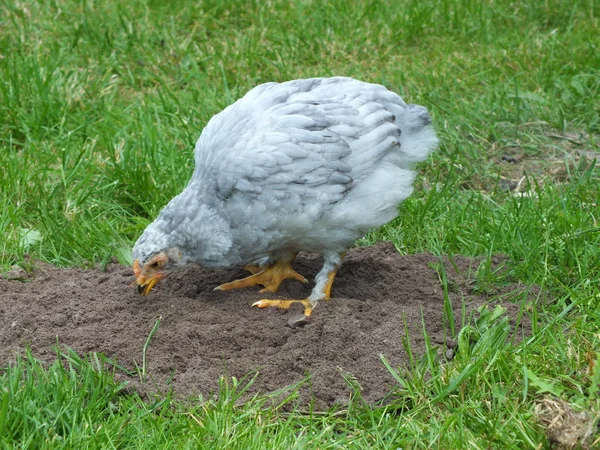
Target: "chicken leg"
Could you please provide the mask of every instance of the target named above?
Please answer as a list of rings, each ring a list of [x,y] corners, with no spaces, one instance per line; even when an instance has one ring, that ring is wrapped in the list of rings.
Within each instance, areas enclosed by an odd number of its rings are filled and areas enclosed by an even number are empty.
[[[290,261],[278,261],[270,266],[262,270],[257,266],[253,265],[247,266],[244,268],[253,274],[249,276],[229,283],[222,284],[213,290],[223,290],[223,291],[260,285],[264,286],[259,292],[276,292],[283,280],[288,279],[294,279],[304,283],[309,282],[304,277],[291,268]]]
[[[307,317],[311,315],[313,308],[317,305],[320,300],[329,300],[331,297],[331,290],[334,279],[338,270],[341,265],[343,254],[324,254],[324,266],[315,278],[315,285],[309,297],[301,300],[263,299],[256,302],[252,305],[261,309],[269,307],[277,307],[283,309],[289,309],[295,303],[301,303],[304,307],[304,313]]]

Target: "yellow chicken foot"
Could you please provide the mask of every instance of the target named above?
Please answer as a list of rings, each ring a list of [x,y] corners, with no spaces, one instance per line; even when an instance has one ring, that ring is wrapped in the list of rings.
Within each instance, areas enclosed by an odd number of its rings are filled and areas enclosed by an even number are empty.
[[[289,309],[293,303],[301,303],[304,307],[304,313],[308,318],[312,313],[312,309],[321,299],[328,300],[331,298],[331,290],[334,279],[337,272],[337,268],[327,274],[326,282],[323,287],[320,288],[318,283],[315,289],[309,298],[301,300],[263,299],[256,302],[252,305],[261,309],[269,307],[275,307],[283,309]]]
[[[244,269],[252,274],[255,274],[261,271],[261,269],[259,265],[247,265],[243,267]]]
[[[283,280],[288,279],[294,279],[304,283],[309,282],[304,277],[292,269],[289,261],[287,262],[277,262],[268,268],[259,271],[248,277],[218,286],[214,290],[229,290],[260,285],[265,287],[259,292],[276,292]],[[245,269],[251,272],[255,269],[255,266],[246,266]]]
[[[269,307],[276,307],[282,309],[289,309],[293,303],[300,303],[304,305],[304,312],[305,316],[309,317],[312,313],[312,305],[309,299],[297,300],[280,300],[265,299],[255,302],[252,306],[262,309]]]

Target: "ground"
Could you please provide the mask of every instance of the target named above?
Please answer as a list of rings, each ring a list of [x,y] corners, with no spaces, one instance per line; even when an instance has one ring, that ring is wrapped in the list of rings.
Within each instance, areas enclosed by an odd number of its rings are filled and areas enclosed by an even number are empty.
[[[342,375],[353,376],[361,387],[363,398],[369,402],[382,401],[394,388],[396,381],[380,360],[383,354],[394,368],[409,366],[408,355],[403,345],[408,331],[414,356],[419,359],[425,351],[424,324],[431,342],[440,348],[439,355],[445,357],[451,355],[455,348],[444,306],[444,294],[436,268],[441,260],[431,255],[400,255],[391,243],[383,243],[370,247],[355,248],[348,253],[334,285],[334,299],[320,303],[306,325],[292,328],[287,321],[302,311],[260,310],[250,305],[265,295],[253,289],[222,292],[212,291],[215,286],[244,274],[238,270],[212,271],[193,266],[172,274],[147,297],[139,296],[132,285],[132,268],[114,264],[107,265],[106,271],[58,268],[40,263],[28,282],[0,280],[0,366],[11,360],[14,351],[30,345],[35,355],[48,361],[56,356],[51,348],[57,341],[81,353],[102,352],[132,371],[141,363],[144,344],[157,319],[162,318],[147,352],[148,372],[154,381],[142,384],[137,376],[119,375],[142,393],[167,390],[170,384],[176,394],[183,397],[202,394],[205,398],[218,391],[219,375],[241,378],[258,370],[259,374],[249,392],[271,392],[312,377],[301,392],[303,404],[312,401],[321,408],[346,403],[352,391]],[[469,281],[479,264],[475,259],[460,257],[446,264],[454,286],[449,296],[453,306],[455,324],[460,324],[463,301],[468,315],[487,302],[487,296],[474,293]],[[322,262],[319,256],[300,254],[294,268],[309,277],[315,276]],[[279,293],[288,298],[299,298],[310,294],[310,286],[286,280]],[[520,308],[518,304],[505,302],[511,317],[517,317]]]
[[[41,1],[5,1],[0,9],[0,274],[26,278],[26,282],[0,280],[0,359],[4,363],[29,340],[41,362],[28,355],[0,368],[0,448],[225,448],[229,449],[352,448],[452,448],[495,449],[598,448],[600,412],[600,124],[600,66],[598,1],[578,0],[456,2],[447,0],[393,2],[377,0],[163,1],[133,0]],[[334,301],[320,305],[305,328],[288,328],[289,313],[251,309],[250,304],[261,297],[254,289],[216,296],[209,288],[242,275],[241,271],[214,273],[193,268],[160,283],[149,298],[137,297],[130,270],[110,263],[114,258],[129,268],[132,245],[165,204],[183,189],[193,172],[193,145],[211,117],[261,82],[340,74],[387,86],[408,101],[428,107],[441,144],[428,161],[416,166],[415,192],[400,206],[398,218],[360,239],[360,246],[391,240],[415,281],[382,286],[371,265],[347,263],[334,286]],[[286,409],[265,399],[240,400],[240,388],[230,376],[201,385],[207,394],[219,383],[219,399],[181,401],[167,393],[153,396],[153,376],[161,389],[174,367],[174,389],[185,397],[184,384],[199,386],[202,380],[185,379],[207,359],[219,370],[244,372],[251,356],[265,366],[252,388],[259,391],[284,381],[265,376],[276,362],[299,366],[295,352],[317,368],[319,352],[331,352],[331,366],[356,367],[350,345],[335,353],[345,337],[374,341],[369,370],[383,377],[378,351],[390,360],[396,397],[386,404],[366,403],[356,394],[341,408],[315,415],[312,408]],[[455,314],[464,295],[466,306],[499,299],[508,310],[489,309],[470,328],[454,323],[455,350],[445,348],[435,327],[451,303]],[[414,357],[408,370],[398,370],[407,350],[395,342],[386,348],[375,333],[393,317],[372,315],[394,299],[385,312],[405,309]],[[463,280],[435,265],[438,256],[456,261],[458,267],[476,260],[477,269]],[[339,325],[340,332],[307,355],[313,334]],[[515,333],[509,318],[523,305],[522,321],[531,317],[531,334]],[[323,406],[349,393],[340,385],[319,387]],[[308,288],[286,280],[282,293],[292,297]],[[87,350],[101,350],[119,358],[119,368],[104,362],[102,355]],[[362,380],[365,396],[377,400],[379,389]],[[272,342],[248,333],[249,326],[272,333]],[[56,336],[63,346],[59,361],[51,363]],[[214,316],[217,334],[201,325]],[[430,342],[421,326],[421,303]],[[367,306],[361,314],[348,305]],[[426,287],[436,294],[418,296]],[[265,351],[282,343],[272,356]],[[453,302],[442,301],[445,289]],[[184,335],[191,328],[199,337]]]

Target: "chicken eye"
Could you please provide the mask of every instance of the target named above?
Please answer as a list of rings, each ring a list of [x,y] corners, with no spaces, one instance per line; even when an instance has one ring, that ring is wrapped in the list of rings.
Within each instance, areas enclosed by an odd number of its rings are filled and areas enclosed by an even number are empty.
[[[160,262],[156,262],[152,263],[150,267],[154,268],[158,268],[160,264],[158,263]]]

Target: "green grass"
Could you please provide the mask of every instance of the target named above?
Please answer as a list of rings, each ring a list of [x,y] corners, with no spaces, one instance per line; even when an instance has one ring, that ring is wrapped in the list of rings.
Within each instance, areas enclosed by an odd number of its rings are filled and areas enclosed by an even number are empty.
[[[550,445],[535,417],[536,404],[550,394],[598,417],[600,370],[591,370],[600,350],[600,170],[595,163],[600,133],[600,62],[598,4],[594,0],[498,1],[275,1],[18,1],[0,0],[0,267],[29,263],[24,254],[59,265],[94,265],[117,255],[124,261],[134,240],[170,198],[181,190],[191,173],[193,144],[209,118],[259,82],[314,76],[346,75],[386,85],[409,100],[429,107],[441,139],[440,148],[427,164],[422,164],[414,196],[403,205],[399,219],[359,241],[363,244],[390,238],[402,253],[426,252],[483,256],[485,261],[474,276],[477,290],[517,283],[539,286],[555,300],[546,305],[531,294],[523,300],[526,313],[536,318],[532,336],[520,341],[508,333],[506,318],[486,316],[460,335],[467,342],[449,365],[439,365],[432,349],[406,369],[391,368],[399,380],[395,399],[386,407],[365,406],[358,391],[347,409],[322,413],[291,411],[260,397],[239,406],[235,401],[246,383],[223,380],[218,400],[179,402],[167,394],[156,400],[141,400],[113,379],[113,366],[99,357],[84,359],[69,353],[62,355],[63,364],[42,365],[29,355],[0,375],[0,444],[7,448],[399,448],[546,448]],[[505,254],[507,270],[493,271],[488,263],[492,255]],[[518,156],[518,164],[502,162],[503,155]]]

